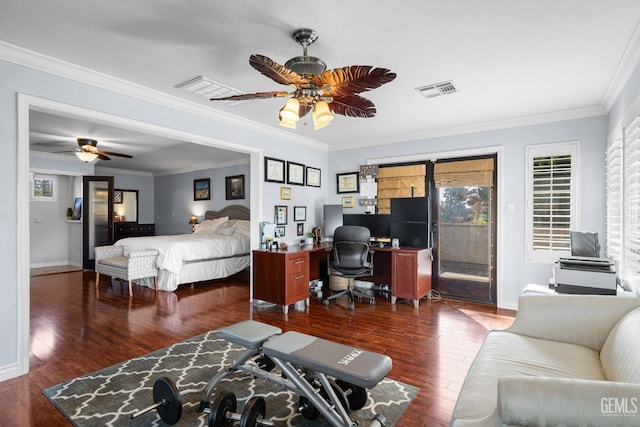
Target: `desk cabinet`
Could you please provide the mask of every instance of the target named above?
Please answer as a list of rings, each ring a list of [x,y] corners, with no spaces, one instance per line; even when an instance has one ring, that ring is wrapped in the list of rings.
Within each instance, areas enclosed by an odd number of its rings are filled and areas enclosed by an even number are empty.
[[[294,250],[282,251],[275,251],[253,250],[253,298],[282,305],[284,314],[288,313],[288,305],[303,300],[309,305],[309,251],[298,251]]]
[[[404,298],[413,300],[414,307],[418,308],[420,299],[431,291],[431,259],[429,249],[417,249],[403,248],[392,251],[392,293],[391,302],[395,304],[397,298]]]

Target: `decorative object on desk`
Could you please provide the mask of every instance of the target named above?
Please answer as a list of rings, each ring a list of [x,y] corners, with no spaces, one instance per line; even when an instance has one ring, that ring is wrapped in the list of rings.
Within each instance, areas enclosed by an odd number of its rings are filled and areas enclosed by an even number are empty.
[[[337,180],[337,193],[359,193],[359,181],[358,172],[350,172],[348,173],[340,173],[336,174]]]
[[[287,161],[287,183],[297,185],[305,185],[305,172],[304,174],[305,169],[305,165],[299,163]]]
[[[306,236],[307,236],[305,240],[305,244],[308,245],[313,245],[314,243],[314,236],[312,232],[308,232]]]
[[[78,378],[45,389],[43,393],[62,414],[74,425],[80,427],[104,425],[107,419],[114,425],[137,427],[162,424],[156,410],[134,420],[129,415],[151,404],[153,383],[165,372],[175,381],[180,390],[204,388],[212,375],[227,366],[229,360],[235,360],[246,349],[221,338],[218,331],[210,331],[192,338]],[[275,387],[270,381],[257,381],[249,375],[239,372],[230,374],[220,382],[220,388],[235,393],[241,409],[251,396],[267,396],[268,415],[282,421],[286,425],[310,425],[321,427],[329,425],[322,416],[313,421],[305,419],[291,402],[297,402],[299,397],[293,392],[283,388]],[[350,413],[360,425],[367,425],[377,409],[385,415],[388,427],[396,424],[420,388],[392,380],[387,377],[369,391],[369,400],[363,408]],[[208,414],[195,412],[201,393],[194,393],[183,396],[185,405],[179,425],[207,425]],[[139,378],[135,390],[122,385],[132,384],[132,378]],[[176,370],[171,372],[176,366],[180,367],[180,376]],[[158,375],[148,375],[154,372]]]
[[[288,210],[287,206],[282,205],[278,205],[276,206],[275,207],[275,224],[278,225],[286,225],[288,221]]]
[[[306,221],[306,207],[304,206],[294,206],[294,216],[293,220],[296,221]]]
[[[192,227],[192,232],[194,232],[198,224],[197,216],[191,216],[190,219],[189,223]]]
[[[399,239],[397,238],[393,238],[392,241],[392,247],[395,248],[399,248],[400,244],[399,246]]]
[[[306,169],[306,185],[308,186],[317,187],[321,187],[321,170],[317,168],[307,166]]]
[[[304,233],[304,224],[302,223],[298,223],[297,226],[297,236],[302,236]]]
[[[194,179],[194,201],[203,200],[210,200],[210,178],[205,178],[201,179]]]
[[[225,188],[226,200],[243,199],[245,198],[245,175],[237,175],[233,176],[229,176],[225,178]]]
[[[113,203],[116,204],[122,204],[123,202],[123,194],[122,190],[114,190],[113,195]]]
[[[282,226],[277,226],[276,229],[275,237],[285,237],[285,235],[286,227]]]
[[[284,242],[280,243],[280,249],[283,250],[287,250],[288,246],[289,245]]]
[[[264,166],[265,170],[265,182],[285,183],[285,161],[275,158],[265,157],[265,162]]]
[[[320,244],[322,240],[322,232],[321,228],[317,227],[313,227],[311,231],[312,234],[314,238],[314,240],[316,244]]]
[[[342,207],[345,208],[353,208],[354,206],[354,197],[352,196],[344,196],[346,197],[342,197]]]
[[[70,207],[68,207],[66,212],[67,220],[71,220],[73,216],[73,209]]]
[[[280,187],[280,199],[283,200],[291,200],[291,188],[289,187]]]

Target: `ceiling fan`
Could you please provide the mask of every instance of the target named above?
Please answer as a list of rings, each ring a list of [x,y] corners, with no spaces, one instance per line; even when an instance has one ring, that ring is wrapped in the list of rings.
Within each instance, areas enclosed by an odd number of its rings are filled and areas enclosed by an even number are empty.
[[[387,69],[357,65],[327,70],[325,62],[316,57],[308,56],[307,49],[318,37],[317,32],[306,27],[293,31],[292,38],[303,47],[303,55],[292,58],[282,66],[264,55],[254,54],[250,56],[249,63],[256,70],[280,84],[288,85],[294,88],[294,92],[278,91],[251,93],[211,99],[220,101],[264,99],[278,97],[291,97],[279,113],[280,125],[296,129],[296,122],[311,111],[314,123],[314,129],[319,129],[329,124],[333,119],[333,113],[351,117],[360,117],[365,118],[374,117],[376,113],[375,105],[369,100],[357,94],[377,88],[395,79],[396,74]]]
[[[110,160],[110,156],[114,156],[126,158],[133,158],[133,156],[125,154],[114,152],[99,150],[97,146],[98,141],[93,139],[85,138],[77,138],[77,142],[79,147],[80,147],[80,151],[76,151],[75,153],[77,157],[86,162],[94,161],[97,157],[102,160]]]

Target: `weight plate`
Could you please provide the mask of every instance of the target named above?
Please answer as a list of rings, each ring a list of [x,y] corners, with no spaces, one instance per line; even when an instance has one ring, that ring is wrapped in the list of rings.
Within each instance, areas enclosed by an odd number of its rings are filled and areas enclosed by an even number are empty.
[[[358,410],[362,408],[366,403],[368,399],[368,393],[366,389],[362,387],[354,385],[342,380],[337,380],[336,382],[338,385],[345,393],[349,402],[349,406],[351,410]]]
[[[336,381],[331,381],[330,383],[333,390],[338,398],[338,399],[340,403],[345,409],[348,413],[350,411],[350,407],[349,402],[345,393],[335,382]]]
[[[166,377],[162,377],[154,382],[153,391],[153,398],[154,402],[160,402],[164,400],[166,403],[158,407],[157,411],[162,421],[168,424],[173,424],[177,423],[181,416],[182,412],[182,399],[178,389],[173,381]]]
[[[266,404],[265,399],[259,396],[253,396],[246,404],[240,419],[240,427],[257,427],[259,419],[264,419],[266,411]]]
[[[313,405],[311,401],[304,396],[300,396],[298,404],[299,406],[299,410],[302,416],[307,419],[312,420],[316,419],[320,416],[320,411]]]
[[[221,391],[222,392],[217,393],[213,401],[210,406],[210,410],[208,424],[209,427],[228,427],[232,426],[234,421],[226,417],[227,412],[235,413],[237,406],[237,401],[234,393]]]

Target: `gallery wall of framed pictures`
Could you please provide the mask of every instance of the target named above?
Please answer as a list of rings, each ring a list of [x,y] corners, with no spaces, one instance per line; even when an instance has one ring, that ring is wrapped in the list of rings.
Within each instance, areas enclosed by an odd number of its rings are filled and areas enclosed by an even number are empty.
[[[265,156],[264,160],[265,182],[279,183],[283,184],[304,186],[317,187],[321,187],[321,169],[314,167],[305,165],[301,163],[274,158]]]

